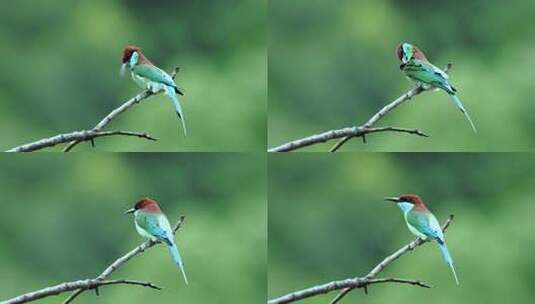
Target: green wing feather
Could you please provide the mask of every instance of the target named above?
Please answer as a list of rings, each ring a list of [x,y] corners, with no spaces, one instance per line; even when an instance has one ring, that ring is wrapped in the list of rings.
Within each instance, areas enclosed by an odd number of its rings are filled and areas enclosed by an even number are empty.
[[[449,83],[447,74],[429,62],[415,59],[416,60],[412,60],[401,66],[402,71],[410,78],[416,81],[434,86],[443,89],[449,93],[454,94],[455,90]]]
[[[432,224],[430,219],[428,215],[420,212],[413,211],[408,213],[406,219],[408,223],[423,234],[432,239],[440,238],[439,232],[437,230]]]
[[[155,66],[146,64],[138,64],[133,67],[132,70],[135,74],[154,82],[162,83],[171,87],[175,88],[176,93],[183,95],[181,91],[177,86],[170,75],[166,73],[166,72]]]
[[[160,240],[166,241],[167,237],[166,231],[160,225],[157,217],[153,215],[147,215],[143,213],[139,213],[136,217],[135,220],[138,226],[140,227],[155,237]]]

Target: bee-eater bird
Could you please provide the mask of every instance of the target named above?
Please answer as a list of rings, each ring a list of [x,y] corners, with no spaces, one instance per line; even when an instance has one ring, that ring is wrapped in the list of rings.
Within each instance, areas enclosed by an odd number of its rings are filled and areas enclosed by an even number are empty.
[[[420,197],[416,195],[409,194],[398,197],[388,197],[384,200],[395,202],[401,210],[409,230],[415,235],[425,240],[435,240],[440,248],[444,260],[453,273],[457,285],[460,285],[453,265],[453,261],[446,245],[442,229],[436,218],[428,209]]]
[[[176,84],[171,76],[161,69],[157,67],[148,60],[142,52],[140,48],[136,46],[127,46],[123,51],[121,74],[124,74],[125,69],[127,68],[131,71],[131,75],[134,81],[143,89],[147,89],[154,93],[162,91],[170,98],[174,105],[177,114],[182,123],[183,131],[185,135],[187,134],[185,119],[180,102],[177,95],[183,95],[182,91]]]
[[[181,256],[174,240],[174,233],[167,218],[160,208],[157,202],[149,198],[142,198],[135,204],[134,208],[128,210],[124,213],[127,214],[134,213],[135,219],[135,226],[137,231],[141,236],[154,241],[159,241],[166,244],[172,256],[173,260],[180,269],[184,278],[186,285],[188,284],[183,262]]]
[[[447,73],[430,63],[422,51],[417,47],[408,43],[402,43],[397,47],[396,52],[398,59],[402,61],[400,68],[403,73],[411,80],[416,82],[419,85],[425,88],[429,88],[433,87],[444,90],[450,97],[460,110],[466,117],[475,133],[477,133],[476,128],[469,115],[457,95],[457,91],[449,82],[449,77]]]

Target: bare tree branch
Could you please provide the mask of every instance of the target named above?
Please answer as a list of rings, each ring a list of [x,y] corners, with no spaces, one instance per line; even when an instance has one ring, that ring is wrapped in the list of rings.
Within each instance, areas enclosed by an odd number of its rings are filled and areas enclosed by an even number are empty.
[[[347,140],[354,137],[362,137],[364,140],[366,134],[380,132],[389,132],[387,131],[405,133],[419,135],[419,136],[428,137],[428,135],[417,129],[410,129],[394,127],[372,128],[367,128],[363,126],[358,127],[351,127],[329,131],[293,141],[271,149],[267,152],[289,152],[312,145],[329,141],[330,140],[340,138],[347,138]]]
[[[290,303],[321,294],[325,294],[332,291],[346,288],[350,289],[363,287],[379,283],[384,283],[388,282],[415,285],[426,288],[430,288],[430,286],[422,282],[418,281],[403,279],[392,278],[384,279],[353,278],[339,281],[335,281],[303,290],[297,291],[279,298],[269,301],[268,304],[279,304]]]
[[[88,290],[92,289],[96,289],[101,286],[121,284],[125,284],[136,285],[147,287],[155,289],[160,290],[161,288],[149,282],[136,281],[130,280],[106,280],[88,279],[86,280],[82,280],[71,282],[63,283],[55,286],[49,287],[33,292],[22,295],[1,303],[12,304],[25,303],[36,300],[53,295],[57,295],[66,292],[78,289]]]
[[[96,136],[94,138],[90,138],[92,145],[94,145],[94,143],[93,139],[97,137],[100,137],[111,136],[116,135],[129,136],[142,138],[153,141],[157,141],[158,139],[151,136],[146,133],[135,132],[125,131],[103,131],[99,132],[95,132]],[[87,141],[87,139],[77,139],[71,143],[63,149],[63,152],[69,152],[79,143],[83,141]]]
[[[69,133],[57,135],[53,137],[44,139],[31,143],[27,144],[11,149],[5,152],[30,152],[42,149],[47,147],[51,147],[56,145],[73,141],[77,143],[84,141],[92,141],[96,138],[100,137],[120,135],[125,136],[132,136],[142,138],[149,140],[156,141],[157,139],[146,133],[133,132],[129,131],[101,131],[90,130],[86,131],[77,131]],[[65,148],[64,152],[70,151],[75,145],[73,144]]]
[[[380,283],[395,283],[408,284],[428,288],[432,287],[422,281],[393,278],[377,278],[375,277],[389,265],[402,256],[428,241],[417,237],[416,239],[398,250],[391,255],[385,258],[378,264],[364,277],[357,277],[338,281],[334,281],[324,284],[293,292],[281,297],[274,299],[268,301],[268,304],[279,304],[290,303],[311,297],[337,290],[342,290],[331,302],[331,304],[337,303],[347,294],[355,288],[363,288],[367,294],[367,286]],[[454,216],[450,215],[442,228],[444,232],[449,226]]]
[[[15,147],[6,151],[7,152],[30,152],[62,144],[69,143],[63,150],[65,152],[69,152],[78,144],[85,141],[90,141],[94,144],[94,138],[109,136],[133,136],[155,141],[156,139],[145,133],[126,131],[103,131],[105,127],[121,114],[130,108],[140,103],[149,97],[155,94],[149,90],[145,90],[112,111],[107,115],[96,125],[92,129],[72,132],[57,135],[47,138],[42,139],[26,144]],[[172,78],[175,79],[180,69],[177,67],[172,74]]]
[[[62,283],[55,286],[48,287],[32,292],[27,293],[7,300],[0,303],[3,304],[14,304],[25,303],[66,292],[73,291],[73,292],[64,302],[64,304],[70,303],[79,295],[85,291],[93,289],[98,293],[98,288],[102,286],[122,284],[135,285],[161,290],[161,288],[153,283],[133,280],[106,280],[107,277],[131,259],[157,244],[157,241],[147,240],[123,256],[116,260],[110,265],[99,275],[95,278]],[[177,230],[181,227],[186,217],[181,216],[172,231],[176,234]]]
[[[341,138],[329,151],[331,152],[335,152],[345,144],[349,139],[357,137],[362,137],[365,142],[365,137],[368,133],[392,131],[420,135],[420,136],[429,137],[425,134],[417,129],[410,129],[389,127],[383,128],[373,128],[374,125],[382,118],[401,104],[426,91],[434,89],[432,88],[425,88],[421,86],[416,86],[390,103],[385,106],[376,113],[365,123],[359,126],[351,127],[329,131],[292,141],[270,149],[267,152],[289,152],[313,145],[326,142],[330,140]],[[443,70],[447,73],[451,68],[451,63]]]

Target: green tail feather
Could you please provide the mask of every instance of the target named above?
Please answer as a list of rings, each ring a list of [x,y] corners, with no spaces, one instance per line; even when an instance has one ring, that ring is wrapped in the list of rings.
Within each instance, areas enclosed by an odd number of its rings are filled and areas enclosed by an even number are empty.
[[[176,244],[172,243],[170,244],[172,245],[168,245],[169,250],[174,261],[177,265],[181,271],[186,284],[187,286],[188,284],[188,280],[184,269],[184,265]]]
[[[440,249],[445,262],[451,270],[453,274],[457,285],[459,285],[459,282],[454,268],[452,259],[445,243],[441,243],[443,244],[437,242],[438,245]]]
[[[166,95],[168,95],[172,101],[175,107],[175,111],[176,111],[178,117],[182,124],[182,128],[185,136],[187,136],[187,132],[185,118],[183,114],[182,108],[179,101],[178,97],[175,92],[175,88],[173,87],[166,86],[165,88],[166,92]]]
[[[477,134],[477,130],[470,116],[466,110],[465,109],[462,103],[458,97],[454,94],[448,93],[451,98],[460,110],[465,116],[470,124],[475,134],[476,132]]]

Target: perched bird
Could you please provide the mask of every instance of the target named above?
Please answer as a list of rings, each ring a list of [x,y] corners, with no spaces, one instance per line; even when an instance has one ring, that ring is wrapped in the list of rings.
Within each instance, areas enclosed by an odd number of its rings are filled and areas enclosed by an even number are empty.
[[[172,77],[164,71],[153,64],[146,58],[139,47],[135,46],[127,46],[123,51],[121,74],[124,74],[125,69],[127,68],[131,71],[131,75],[133,79],[141,88],[151,90],[154,94],[163,90],[167,96],[171,99],[175,107],[176,112],[180,120],[182,121],[183,131],[185,135],[187,134],[185,119],[177,94],[183,95],[182,91],[175,83]]]
[[[449,253],[442,230],[439,223],[433,214],[429,210],[419,196],[410,194],[397,197],[388,197],[384,200],[395,202],[403,213],[407,225],[410,231],[415,235],[425,240],[435,240],[440,248],[444,260],[453,273],[457,285],[460,285],[453,265],[453,261]]]
[[[149,198],[142,198],[135,204],[134,208],[128,210],[124,213],[127,214],[134,213],[135,219],[135,226],[137,231],[141,236],[154,241],[160,241],[166,244],[174,261],[180,269],[184,278],[186,284],[188,284],[183,262],[181,256],[174,240],[174,233],[167,218],[155,201]]]
[[[457,91],[449,82],[449,77],[447,73],[430,63],[422,51],[417,47],[408,43],[402,43],[397,47],[396,52],[398,59],[402,61],[400,68],[401,70],[409,79],[414,81],[425,88],[429,88],[433,87],[444,90],[450,97],[460,110],[466,117],[475,133],[477,133],[476,128],[469,115],[456,93]]]

